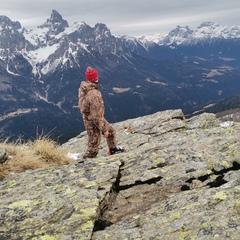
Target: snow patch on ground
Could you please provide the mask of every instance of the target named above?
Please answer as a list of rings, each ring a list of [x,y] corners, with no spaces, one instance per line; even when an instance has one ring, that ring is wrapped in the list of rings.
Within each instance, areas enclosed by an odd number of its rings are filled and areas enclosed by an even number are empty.
[[[234,125],[234,122],[232,121],[228,121],[220,123],[220,126],[223,127],[230,127]]]
[[[68,157],[72,159],[77,160],[79,159],[79,155],[81,154],[78,153],[68,153],[67,156]]]

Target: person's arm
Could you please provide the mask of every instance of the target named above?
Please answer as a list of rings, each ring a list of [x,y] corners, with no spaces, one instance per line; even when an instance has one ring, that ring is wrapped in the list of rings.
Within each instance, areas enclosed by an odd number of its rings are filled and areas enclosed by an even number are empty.
[[[84,118],[86,118],[88,121],[88,117],[90,113],[90,103],[86,97],[84,100],[80,98],[79,97],[78,105],[81,112]]]

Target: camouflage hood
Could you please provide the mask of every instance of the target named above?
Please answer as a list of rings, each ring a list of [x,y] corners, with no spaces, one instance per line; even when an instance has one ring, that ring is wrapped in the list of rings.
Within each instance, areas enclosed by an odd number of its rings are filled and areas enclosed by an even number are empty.
[[[99,89],[100,85],[100,84],[87,81],[83,81],[82,83],[81,81],[80,90],[81,91],[80,94],[85,94],[89,91],[95,89]]]

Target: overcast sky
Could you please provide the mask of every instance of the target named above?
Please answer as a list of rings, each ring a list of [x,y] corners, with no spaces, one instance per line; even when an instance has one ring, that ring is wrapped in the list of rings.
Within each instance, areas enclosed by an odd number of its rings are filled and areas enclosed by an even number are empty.
[[[166,34],[178,25],[183,26],[188,26],[193,29],[197,28],[203,21],[209,21],[224,25],[236,25],[240,26],[240,0],[35,0],[0,0],[0,15],[4,15],[8,17],[13,21],[19,21],[23,27],[30,29],[42,24],[49,18],[53,9],[59,12],[66,21],[71,25],[75,22],[84,22],[92,27],[97,23],[105,23],[113,35],[124,35],[137,36],[151,34]]]

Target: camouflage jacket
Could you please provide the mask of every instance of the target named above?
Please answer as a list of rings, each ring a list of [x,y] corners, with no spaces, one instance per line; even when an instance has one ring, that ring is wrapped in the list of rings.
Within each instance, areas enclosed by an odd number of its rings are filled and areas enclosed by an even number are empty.
[[[88,81],[84,81],[82,82],[81,82],[79,90],[78,95],[79,100],[78,105],[82,114],[84,121],[91,121],[103,134],[106,130],[104,124],[104,105],[101,93],[98,90],[100,86],[98,83],[93,83]]]

